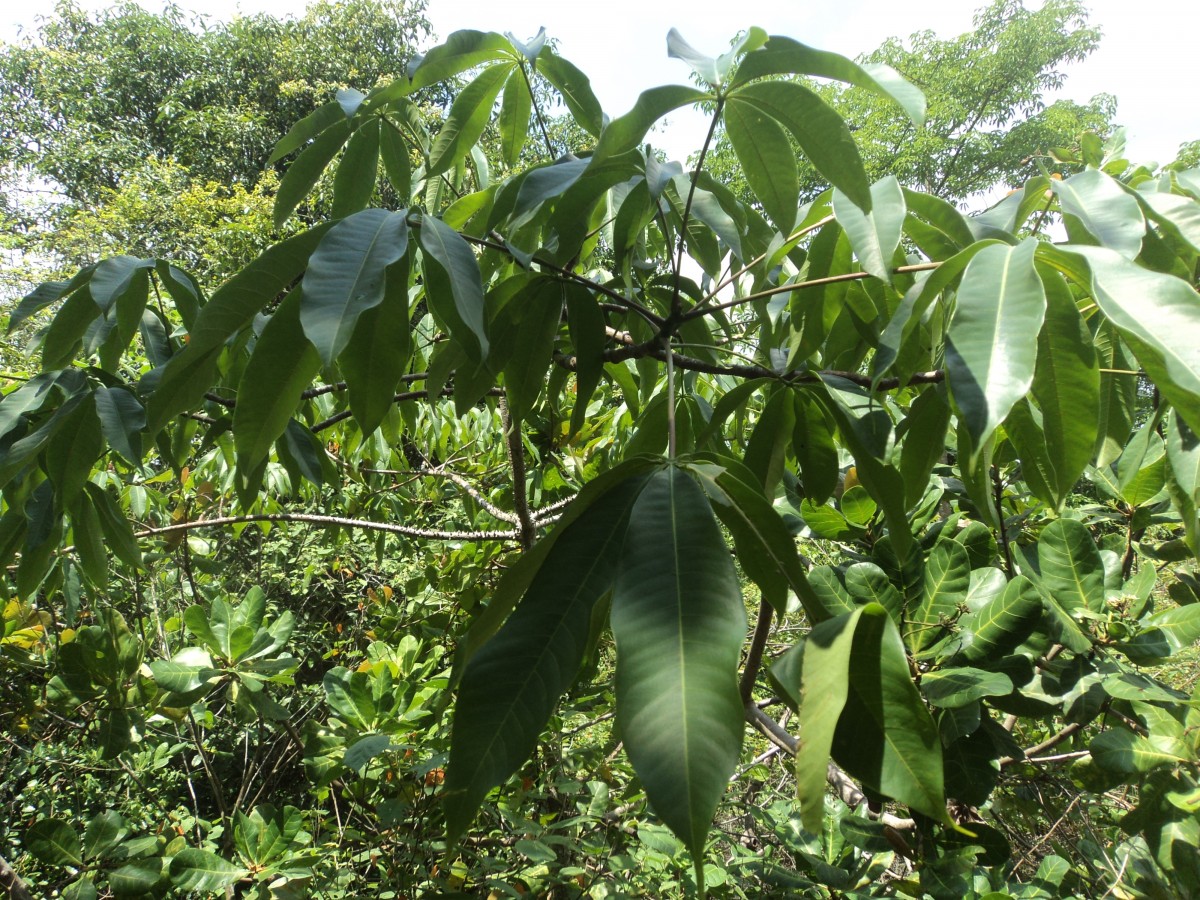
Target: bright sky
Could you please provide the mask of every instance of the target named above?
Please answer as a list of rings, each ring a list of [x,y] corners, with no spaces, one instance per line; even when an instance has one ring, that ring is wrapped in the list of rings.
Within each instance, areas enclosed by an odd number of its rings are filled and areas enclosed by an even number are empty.
[[[725,50],[733,34],[751,25],[852,57],[877,47],[887,37],[930,28],[944,38],[969,30],[973,11],[987,0],[827,0],[823,4],[782,0],[694,0],[690,3],[656,3],[651,0],[610,0],[601,4],[538,0],[429,0],[428,16],[440,38],[459,28],[513,32],[519,39],[533,36],[542,25],[559,43],[559,51],[588,74],[604,109],[614,116],[628,110],[642,89],[666,83],[687,83],[685,64],[666,56],[665,35],[675,26],[694,47],[713,56]],[[1114,94],[1119,101],[1117,121],[1129,129],[1128,155],[1135,161],[1170,162],[1182,142],[1200,138],[1200,106],[1192,100],[1200,69],[1195,60],[1195,35],[1200,32],[1200,5],[1190,0],[1084,0],[1104,34],[1100,48],[1089,59],[1069,70],[1062,96],[1084,102],[1100,91]],[[182,8],[198,8],[212,18],[226,18],[239,13],[267,12],[279,16],[295,14],[302,0],[178,0]],[[695,114],[680,111],[654,140],[673,158],[684,160],[702,142],[705,124]],[[0,11],[0,39],[13,40],[18,28],[33,29],[37,17],[53,12],[53,0],[22,0]],[[86,8],[102,8],[112,3],[78,0]],[[149,9],[161,9],[161,0],[138,0]],[[1040,6],[1040,0],[1025,0],[1028,7]]]

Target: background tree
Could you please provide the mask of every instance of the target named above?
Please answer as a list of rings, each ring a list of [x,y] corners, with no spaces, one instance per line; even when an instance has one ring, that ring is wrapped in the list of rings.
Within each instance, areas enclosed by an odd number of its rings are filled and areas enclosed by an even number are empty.
[[[1099,95],[1086,105],[1060,99],[1047,106],[1045,96],[1062,85],[1069,65],[1085,58],[1099,45],[1101,30],[1088,24],[1086,5],[1078,0],[1049,0],[1036,10],[1027,9],[1021,0],[998,0],[976,12],[973,31],[950,39],[939,39],[933,31],[914,32],[906,41],[893,37],[859,62],[889,65],[924,92],[929,103],[924,127],[895,118],[884,99],[831,82],[813,86],[823,98],[851,124],[867,170],[873,180],[891,173],[907,186],[960,202],[1000,185],[1019,185],[1038,172],[1036,161],[1052,148],[1072,145],[1085,130],[1106,137],[1116,113],[1116,101],[1112,95]],[[801,196],[814,197],[829,185],[816,169],[807,164],[800,167]],[[719,138],[710,164],[713,172],[726,177],[736,165],[726,138]]]

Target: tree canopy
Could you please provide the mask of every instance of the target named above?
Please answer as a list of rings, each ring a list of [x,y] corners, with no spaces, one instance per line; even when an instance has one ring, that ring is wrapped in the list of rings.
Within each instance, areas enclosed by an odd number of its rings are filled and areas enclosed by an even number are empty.
[[[1046,95],[1062,86],[1070,64],[1083,60],[1099,46],[1101,29],[1089,24],[1086,4],[1075,0],[1050,0],[1032,11],[1019,0],[996,0],[976,13],[973,30],[952,39],[941,39],[932,31],[915,32],[906,41],[894,37],[859,60],[864,63],[889,65],[925,94],[929,106],[923,127],[895,116],[885,99],[868,92],[855,91],[836,81],[808,84],[850,123],[868,175],[873,180],[892,174],[907,186],[951,200],[962,201],[1001,185],[1019,185],[1038,172],[1037,160],[1054,148],[1070,146],[1086,131],[1105,138],[1112,128],[1117,105],[1113,95],[1099,95],[1085,105],[1062,99],[1046,104]],[[713,171],[737,184],[731,148],[722,136],[710,165]],[[800,166],[802,195],[811,199],[830,185],[811,163]]]
[[[1121,140],[1081,135],[1072,172],[1040,171],[988,211],[968,217],[935,191],[870,171],[849,109],[809,87],[814,77],[875,98],[917,135],[930,117],[924,92],[889,64],[847,58],[752,28],[713,58],[672,30],[666,42],[693,82],[647,88],[628,112],[606,116],[585,75],[544,39],[461,30],[410,63],[402,76],[339,89],[280,134],[264,166],[282,171],[270,211],[281,236],[210,293],[185,262],[157,254],[108,256],[30,291],[9,313],[9,332],[32,334],[26,371],[11,371],[0,409],[1,697],[3,750],[0,882],[12,893],[292,896],[763,896],[1033,897],[1079,895],[1183,896],[1200,891],[1200,691],[1180,667],[1200,635],[1200,169],[1152,171],[1121,158]],[[646,137],[664,115],[693,104],[709,111],[712,128],[688,168],[660,159]],[[720,134],[731,184],[708,169]],[[573,123],[549,135],[550,97]],[[803,166],[832,186],[810,196]],[[1062,219],[1065,241],[1044,233],[1049,215]],[[450,100],[435,116],[426,91]]]

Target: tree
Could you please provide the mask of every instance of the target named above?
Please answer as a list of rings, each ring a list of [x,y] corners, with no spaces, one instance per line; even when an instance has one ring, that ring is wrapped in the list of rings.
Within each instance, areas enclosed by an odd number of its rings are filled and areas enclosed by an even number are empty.
[[[1076,0],[1051,0],[1036,10],[1027,10],[1021,0],[996,0],[976,13],[973,31],[942,41],[931,31],[913,33],[906,43],[895,37],[861,59],[861,63],[890,65],[928,97],[927,118],[922,128],[895,116],[883,98],[833,83],[808,83],[851,124],[868,175],[873,181],[892,174],[903,184],[951,200],[962,201],[1001,185],[1019,185],[1038,172],[1037,160],[1056,147],[1069,145],[1087,130],[1104,137],[1111,129],[1117,105],[1112,95],[1099,95],[1083,106],[1065,99],[1046,105],[1044,96],[1064,84],[1066,65],[1084,59],[1100,44],[1100,30],[1088,24],[1086,6]],[[723,135],[717,145],[711,169],[724,178],[738,167],[732,149]],[[801,166],[801,195],[811,199],[830,184],[812,165]]]
[[[131,2],[92,14],[64,1],[29,40],[5,46],[0,54],[0,162],[5,196],[27,254],[77,267],[119,250],[172,257],[215,284],[251,260],[275,235],[269,227],[249,226],[257,218],[268,223],[276,171],[262,167],[277,137],[331,92],[352,83],[370,88],[404,73],[416,46],[430,34],[423,2],[358,0],[348,3],[314,3],[301,18],[283,20],[260,14],[215,24],[172,5],[155,14]],[[200,224],[231,237],[228,247],[217,249],[210,235],[191,248]],[[230,227],[234,209],[248,212]]]
[[[668,36],[697,83],[649,88],[627,114],[606,120],[585,76],[544,43],[466,30],[425,54],[406,80],[339,94],[291,127],[267,163],[290,159],[275,197],[275,223],[288,221],[334,159],[332,217],[273,245],[209,296],[170,259],[113,256],[33,291],[12,311],[10,329],[53,307],[37,342],[41,367],[0,402],[0,557],[10,568],[4,642],[10,716],[63,740],[54,713],[90,723],[72,735],[136,784],[178,752],[175,797],[121,812],[80,795],[80,814],[39,803],[18,839],[41,883],[75,890],[304,892],[529,890],[530,879],[575,892],[587,887],[587,853],[556,832],[594,821],[610,841],[633,844],[605,822],[650,805],[637,839],[668,862],[691,855],[691,889],[759,893],[768,885],[923,896],[1117,890],[1165,895],[1198,891],[1196,700],[1154,670],[1200,637],[1200,583],[1186,567],[1200,548],[1200,298],[1196,297],[1200,172],[1149,173],[1084,139],[1078,175],[1034,178],[983,215],[967,218],[939,197],[869,176],[846,120],[801,78],[832,78],[885,99],[919,128],[924,95],[897,73],[753,30],[715,60]],[[262,567],[275,527],[323,529],[304,580],[341,570],[355,534],[378,534],[377,561],[414,557],[404,592],[373,582],[358,608],[286,594],[296,556]],[[590,757],[592,774],[568,774],[530,801],[536,778],[567,765],[545,737],[563,695],[592,694],[588,729],[613,718],[617,732]],[[747,783],[740,804],[757,840],[786,858],[713,837],[713,820],[739,778],[776,752],[794,757],[795,798],[760,804]],[[1131,789],[1122,819],[1043,857],[1058,822],[1018,788],[1051,781],[1091,811],[1116,784]],[[657,119],[692,103],[710,108],[713,128],[688,173],[642,147]],[[590,146],[517,167],[541,110],[538,77],[557,93]],[[754,201],[745,203],[706,169],[711,137],[723,127]],[[426,130],[416,92],[462,78],[440,128]],[[832,187],[803,206],[794,142]],[[1139,377],[1155,387],[1149,421],[1134,423]],[[1039,233],[1048,213],[1062,214],[1069,240],[1056,245]],[[479,149],[497,106],[500,162]],[[237,528],[224,556],[193,540]],[[369,206],[385,179],[396,208]],[[637,778],[611,774],[621,747]],[[1045,840],[1013,850],[1031,822]],[[799,741],[773,707],[793,708]],[[482,806],[494,839],[474,832]],[[612,692],[592,680],[613,665]]]

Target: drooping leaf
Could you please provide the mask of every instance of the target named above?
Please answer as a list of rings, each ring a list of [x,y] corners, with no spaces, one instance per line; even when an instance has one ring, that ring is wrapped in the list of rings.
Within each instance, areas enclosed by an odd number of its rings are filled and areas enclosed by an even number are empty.
[[[375,188],[379,162],[380,134],[380,122],[378,118],[373,118],[357,129],[347,142],[335,175],[331,217],[336,219],[345,217],[362,210],[368,205]]]
[[[171,417],[196,405],[212,385],[218,354],[228,339],[251,322],[256,314],[302,273],[309,257],[331,226],[322,225],[273,246],[221,287],[201,310],[185,348],[171,360],[163,371],[147,404],[148,433],[155,436]]]
[[[871,188],[856,144],[846,123],[821,97],[799,83],[784,81],[761,81],[738,88],[731,96],[751,104],[785,127],[795,139],[804,154],[818,171],[862,210],[870,212],[872,208]]]
[[[617,720],[629,755],[655,811],[698,859],[702,854],[715,811],[737,762],[743,733],[742,710],[736,675],[740,648],[746,632],[746,618],[734,569],[704,493],[683,470],[672,467],[652,474],[633,509],[613,594],[611,621],[617,648]]]
[[[833,209],[838,222],[845,230],[857,258],[865,271],[885,282],[892,283],[892,259],[899,244],[906,212],[904,194],[896,178],[889,176],[870,186],[871,201],[864,211],[854,199],[835,187],[833,194]]]
[[[493,106],[513,67],[508,65],[495,65],[485,69],[471,82],[458,93],[430,151],[430,158],[426,177],[434,177],[453,167],[479,139],[491,118]]]
[[[589,79],[570,62],[554,53],[551,47],[545,45],[539,53],[537,64],[537,71],[554,86],[577,124],[594,137],[599,137],[604,124],[604,116],[600,105],[591,88]]]
[[[510,169],[517,167],[527,137],[532,113],[532,98],[524,71],[519,67],[513,69],[504,87],[498,123],[501,139],[501,158]]]
[[[349,343],[359,316],[382,302],[385,290],[387,269],[401,258],[407,250],[408,234],[404,211],[390,212],[379,209],[369,209],[356,213],[337,223],[323,236],[310,258],[303,279],[303,301],[300,308],[300,318],[305,336],[318,351],[323,362],[328,366],[337,358]]]
[[[1061,180],[1051,180],[1051,187],[1057,197],[1063,212],[1078,217],[1085,227],[1100,243],[1130,260],[1139,255],[1145,230],[1145,222],[1136,199],[1125,191],[1117,181],[1099,169],[1089,168],[1083,172]]]
[[[147,422],[145,410],[131,391],[122,388],[105,387],[95,390],[95,405],[104,438],[109,445],[135,467],[141,467],[142,451],[141,432]]]
[[[592,167],[611,157],[623,153],[639,145],[653,124],[670,112],[683,106],[712,99],[711,95],[691,87],[680,85],[666,85],[643,91],[630,111],[607,124],[601,133],[592,157]]]
[[[239,385],[238,401],[234,411],[233,428],[239,469],[243,474],[251,472],[267,457],[274,442],[284,431],[298,404],[301,392],[310,384],[320,367],[320,355],[305,335],[301,320],[305,294],[302,289],[294,289],[271,317],[259,338]]]
[[[482,282],[477,261],[469,246],[456,232],[434,217],[424,215],[418,232],[423,254],[426,295],[432,309],[446,324],[455,340],[479,362],[486,358],[489,348],[485,327]]]
[[[761,48],[747,54],[739,65],[732,85],[738,85],[757,78],[777,74],[807,75],[838,80],[868,89],[899,104],[915,124],[922,125],[925,117],[925,99],[923,93],[888,66],[880,64],[860,65],[836,53],[818,50],[786,37],[771,36]]]
[[[569,687],[582,662],[594,604],[613,587],[630,511],[644,485],[644,477],[634,477],[612,486],[565,530],[550,549],[519,604],[502,628],[472,656],[463,673],[456,706],[444,800],[451,839],[465,831],[487,791],[503,782],[530,756],[560,695]]]
[[[1046,307],[1045,290],[1032,262],[1039,242],[1029,239],[1016,247],[997,245],[983,249],[969,263],[957,293],[957,304],[947,337],[946,354],[947,381],[962,427],[966,427],[976,448],[982,447],[1018,400],[1032,387],[1038,347],[1030,337],[1041,329]]]
[[[854,633],[849,670],[849,689],[844,709],[839,717],[832,745],[833,758],[852,775],[877,792],[906,804],[938,821],[946,822],[941,744],[936,727],[912,679],[900,633],[884,608],[872,603],[862,608]]]
[[[361,313],[346,348],[338,359],[339,367],[347,383],[350,407],[364,435],[372,433],[382,420],[391,406],[397,385],[407,369],[412,355],[412,333],[408,303],[408,267],[405,260],[388,267],[385,276],[384,296],[380,304]]]
[[[290,165],[281,180],[276,194],[273,215],[275,228],[281,228],[297,207],[309,194],[326,168],[351,135],[352,129],[348,121],[343,119],[322,131],[301,153]]]
[[[789,233],[795,223],[799,193],[798,172],[794,153],[781,125],[756,105],[731,97],[724,109],[724,122],[727,136],[740,164],[748,185],[778,229],[784,234]]]

